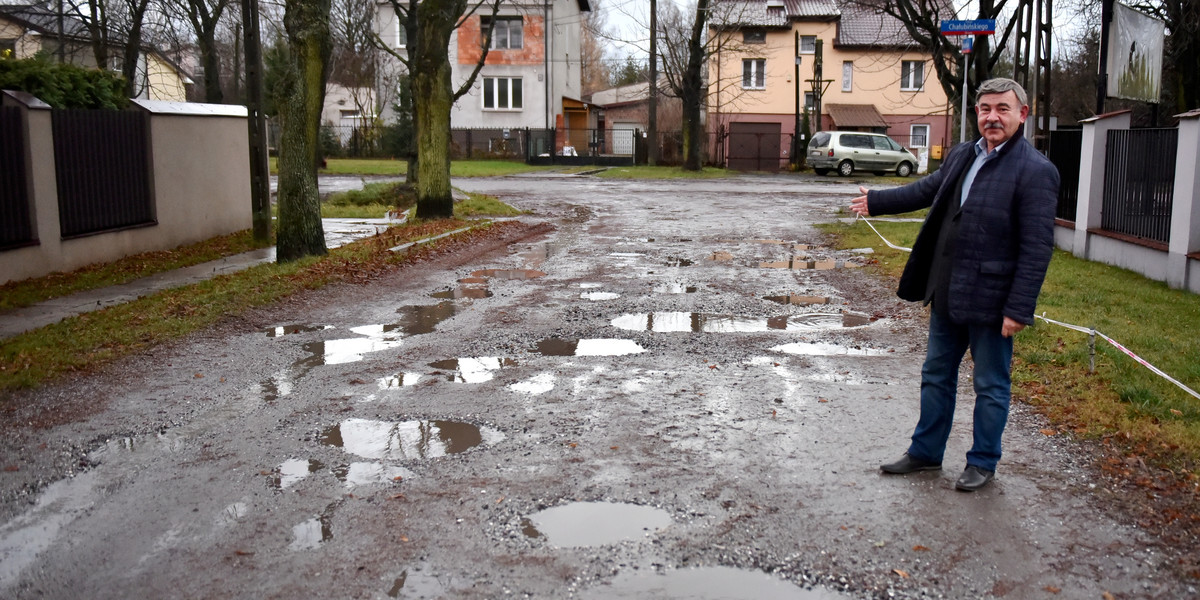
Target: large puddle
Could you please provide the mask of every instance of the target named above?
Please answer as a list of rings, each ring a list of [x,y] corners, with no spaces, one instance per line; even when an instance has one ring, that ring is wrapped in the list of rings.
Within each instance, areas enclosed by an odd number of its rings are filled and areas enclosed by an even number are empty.
[[[431,293],[430,296],[437,299],[448,299],[452,300],[467,299],[482,299],[492,297],[494,294],[485,287],[481,287],[464,285],[457,288],[438,292]]]
[[[402,337],[432,333],[439,324],[455,315],[460,308],[454,301],[445,301],[434,305],[418,305],[402,307],[396,310],[400,317],[399,321],[389,324],[376,324],[354,327],[349,330],[361,337],[316,341],[303,344],[303,349],[311,355],[297,362],[296,366],[306,370],[318,366],[340,364],[361,361],[366,354],[396,348],[402,345]],[[267,335],[276,335],[281,328],[272,328]],[[324,326],[314,329],[307,329],[302,331],[313,331],[329,328]],[[285,331],[284,334],[302,332],[298,330],[293,332]]]
[[[560,547],[587,547],[600,546],[648,536],[672,524],[671,516],[664,510],[656,508],[631,504],[598,502],[577,502],[547,509],[531,515],[523,524],[522,530],[527,537],[545,537],[550,544]]]
[[[324,430],[320,436],[321,444],[340,448],[349,453],[368,459],[400,460],[433,458],[465,452],[478,446],[494,444],[505,438],[498,430],[462,422],[443,420],[421,420],[390,422],[354,418],[345,420]]]
[[[517,361],[509,358],[491,357],[470,357],[464,358],[442,360],[429,363],[430,366],[441,371],[450,371],[446,376],[448,381],[463,383],[480,383],[488,381],[494,378],[494,372],[503,368],[517,366]]]
[[[547,356],[620,356],[645,352],[644,348],[632,340],[624,339],[580,339],[546,338],[536,343],[536,351]]]
[[[610,321],[613,327],[631,331],[717,333],[744,333],[773,331],[809,331],[823,329],[858,327],[871,324],[869,317],[849,312],[837,313],[817,313],[805,315],[768,317],[753,317],[707,314],[691,312],[661,312],[657,313],[635,313],[622,315]]]
[[[821,305],[830,303],[830,298],[823,296],[799,295],[784,295],[764,296],[763,299],[785,305],[798,305],[802,306],[811,305]]]
[[[763,572],[742,570],[731,567],[718,566],[664,571],[623,571],[611,583],[583,590],[578,597],[584,600],[639,600],[643,599],[666,600],[844,600],[847,596],[822,588],[806,589]]]

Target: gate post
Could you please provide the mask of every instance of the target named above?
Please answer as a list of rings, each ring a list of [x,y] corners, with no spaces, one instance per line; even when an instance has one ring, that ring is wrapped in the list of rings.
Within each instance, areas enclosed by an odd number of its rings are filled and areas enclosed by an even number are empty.
[[[1093,117],[1081,121],[1083,129],[1080,158],[1079,183],[1074,236],[1072,252],[1077,257],[1088,259],[1090,252],[1090,240],[1089,229],[1100,227],[1103,201],[1108,131],[1118,129],[1130,129],[1130,111],[1126,110]]]
[[[1175,176],[1166,277],[1168,285],[1173,288],[1200,290],[1200,277],[1189,278],[1189,254],[1200,250],[1200,203],[1195,196],[1200,190],[1200,110],[1194,110],[1177,116],[1179,118]]]

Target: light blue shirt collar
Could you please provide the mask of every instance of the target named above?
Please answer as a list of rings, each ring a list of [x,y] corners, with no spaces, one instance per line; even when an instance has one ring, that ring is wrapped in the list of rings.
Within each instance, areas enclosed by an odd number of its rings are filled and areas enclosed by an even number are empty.
[[[961,204],[965,204],[976,176],[984,163],[990,160],[997,155],[1000,149],[1011,140],[1007,140],[999,145],[991,153],[987,152],[987,143],[986,139],[981,137],[974,145],[974,149],[976,157],[966,174],[963,181],[963,185],[960,196],[961,198]]]

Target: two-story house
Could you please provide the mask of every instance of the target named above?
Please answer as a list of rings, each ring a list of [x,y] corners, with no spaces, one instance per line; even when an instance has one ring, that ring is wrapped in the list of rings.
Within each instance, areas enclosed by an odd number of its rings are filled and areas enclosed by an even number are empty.
[[[898,20],[852,0],[715,0],[712,41],[715,52],[709,65],[708,130],[719,139],[751,139],[767,144],[766,154],[761,145],[749,151],[765,155],[777,147],[781,165],[786,163],[797,121],[797,94],[804,100],[799,112],[809,111],[810,130],[852,130],[885,133],[919,155],[928,153],[929,148],[948,144],[953,108],[933,75],[930,56],[913,41]],[[732,154],[747,151],[745,144],[717,144],[715,150],[725,154],[714,159],[728,161]],[[815,74],[819,59],[820,77]]]
[[[456,90],[466,81],[481,57],[486,27],[492,27],[491,44],[483,67],[469,92],[457,101],[451,112],[452,128],[517,129],[521,128],[556,129],[558,138],[554,148],[535,148],[536,153],[560,152],[565,144],[585,148],[588,141],[588,105],[582,102],[580,37],[582,13],[591,10],[588,0],[557,0],[529,1],[511,0],[503,3],[493,23],[491,13],[469,15],[452,36],[449,49],[453,84]],[[405,35],[389,1],[377,5],[376,25],[381,41],[402,52],[405,45]],[[380,97],[392,97],[381,92]]]
[[[13,57],[19,59],[30,58],[40,53],[52,59],[60,56],[65,62],[94,69],[97,65],[90,36],[86,24],[68,14],[62,19],[60,28],[57,8],[44,2],[25,5],[0,5],[0,53],[11,52]],[[144,45],[138,59],[136,90],[140,99],[175,101],[186,101],[186,86],[193,82],[182,69],[158,50]],[[109,68],[119,72],[123,51],[117,39],[109,49]]]

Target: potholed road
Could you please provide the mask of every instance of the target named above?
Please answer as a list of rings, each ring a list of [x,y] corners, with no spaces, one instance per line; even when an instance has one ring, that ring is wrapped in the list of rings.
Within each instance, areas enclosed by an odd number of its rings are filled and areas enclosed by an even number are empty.
[[[8,598],[242,597],[417,598],[1013,598],[1188,597],[1197,591],[1172,576],[1173,554],[1106,506],[1104,488],[1077,447],[1039,432],[1040,424],[1018,406],[1006,435],[1005,456],[993,486],[972,495],[952,489],[970,442],[968,378],[943,472],[883,477],[877,467],[902,453],[916,418],[924,314],[856,267],[870,255],[826,249],[812,224],[834,219],[858,188],[835,179],[748,176],[730,180],[650,182],[539,176],[458,181],[463,189],[490,193],[532,213],[519,220],[537,226],[492,246],[450,253],[366,285],[332,287],[228,322],[176,345],[20,398],[1,446],[0,596]]]

